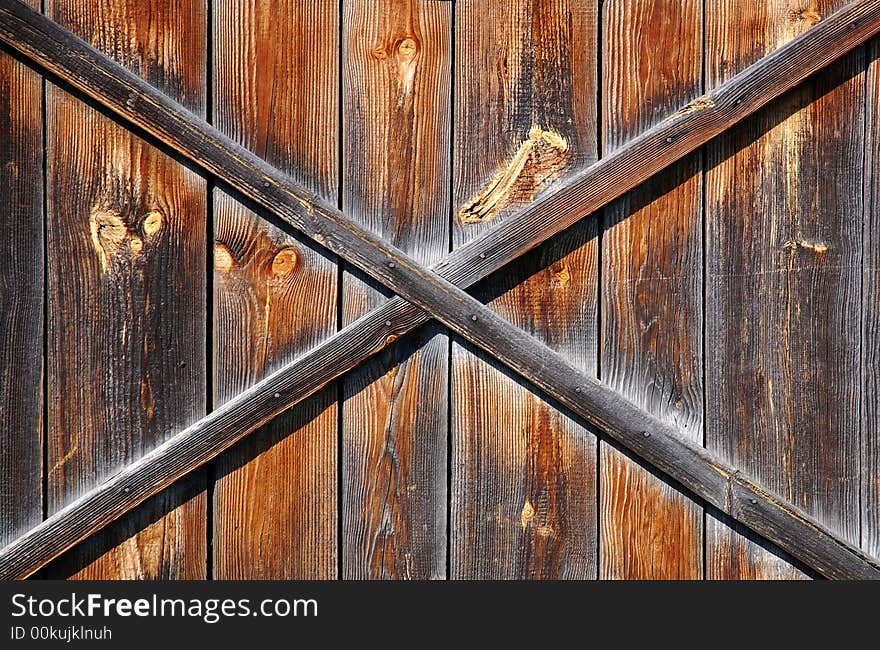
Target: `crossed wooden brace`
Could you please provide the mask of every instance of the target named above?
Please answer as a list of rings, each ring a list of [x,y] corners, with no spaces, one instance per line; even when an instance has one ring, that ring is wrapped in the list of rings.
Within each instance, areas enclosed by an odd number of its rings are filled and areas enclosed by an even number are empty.
[[[802,35],[570,179],[562,188],[537,200],[427,270],[394,246],[364,229],[132,73],[52,21],[17,0],[0,0],[0,39],[38,65],[159,140],[394,291],[398,295],[171,438],[0,550],[0,579],[23,578],[226,449],[276,415],[309,396],[432,317],[510,367],[560,403],[696,495],[830,579],[880,578],[880,563],[783,499],[762,488],[757,482],[576,367],[539,340],[512,325],[463,290],[593,212],[702,145],[880,31],[880,0],[855,0]]]

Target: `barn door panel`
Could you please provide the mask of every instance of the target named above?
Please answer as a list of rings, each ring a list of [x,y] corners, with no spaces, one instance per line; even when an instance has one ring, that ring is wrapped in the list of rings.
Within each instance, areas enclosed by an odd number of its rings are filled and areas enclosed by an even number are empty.
[[[0,568],[7,575],[88,578],[303,579],[788,578],[872,576],[878,565],[846,546],[849,542],[879,556],[880,445],[876,362],[880,355],[877,232],[880,144],[880,44],[859,48],[719,136],[731,115],[748,114],[810,65],[874,29],[848,12],[828,19],[845,1],[655,0],[45,0],[45,12],[169,95],[166,100],[85,52],[42,16],[12,2],[0,9],[4,41],[98,99],[91,101],[0,51],[0,488]],[[480,335],[503,325],[474,303],[464,330],[526,374],[521,377],[433,321],[396,340],[422,313],[417,307],[383,309],[364,327],[334,333],[390,300],[389,291],[230,189],[227,181],[277,210],[289,178],[429,266],[503,223],[507,230],[469,246],[467,271],[454,259],[442,272],[473,278],[554,220],[618,192],[711,135],[709,143],[471,288],[478,298],[606,385],[568,384],[564,363]],[[368,241],[349,243],[304,189],[303,229],[357,260]],[[407,295],[439,298],[431,280],[400,274],[407,261],[385,249],[380,276]],[[233,430],[300,396],[312,379],[326,386],[248,436]],[[234,417],[222,409],[163,447],[161,443],[308,351],[315,352],[238,400]],[[528,376],[575,409],[583,397],[596,411],[577,410],[635,451],[632,455],[535,388]],[[371,344],[350,345],[368,328],[390,332],[382,352],[341,376]],[[699,96],[811,28],[812,36],[759,64],[718,95]],[[176,100],[282,171],[274,172],[175,107]],[[714,505],[702,503],[634,454],[654,461]],[[564,194],[510,222],[516,212],[574,180]],[[180,156],[149,138],[126,119],[180,148]],[[43,527],[30,528],[88,492],[88,496]],[[629,142],[678,109],[661,130]],[[867,2],[846,10],[880,15]],[[707,445],[712,457],[673,437]],[[200,164],[228,181],[205,179]],[[822,522],[804,526],[799,509]],[[751,533],[715,507],[762,532]],[[760,534],[810,564],[803,566]],[[574,179],[601,154],[603,163]]]
[[[205,179],[85,103],[50,83],[47,88],[48,352],[47,504],[51,514],[205,413]],[[202,0],[48,0],[46,14],[90,42],[196,113],[205,113],[206,3]],[[48,574],[89,578],[205,578],[205,512],[204,473],[199,471],[155,497],[57,562]]]
[[[702,336],[702,248],[703,242],[701,157],[697,152],[607,208],[602,239],[601,379],[645,409],[676,426],[682,434],[701,444],[703,436]],[[604,151],[606,155],[701,95],[702,33],[702,1],[694,0],[671,3],[660,0],[610,0],[603,5],[603,105]],[[601,577],[615,579],[699,579],[703,573],[702,507],[627,454],[604,442],[600,446],[601,488]]]
[[[10,542],[41,521],[43,513],[42,451],[43,421],[43,283],[44,279],[43,152],[43,84],[41,76],[3,51],[0,56],[0,184],[4,199],[0,204],[0,301],[0,546]],[[39,7],[39,1],[30,1],[31,6]]]
[[[460,246],[596,159],[597,4],[567,0],[464,0],[456,3],[455,119],[453,245]],[[468,345],[455,340],[452,347],[451,578],[592,578],[596,576],[596,437],[590,430],[535,392],[533,388]],[[549,343],[586,371],[596,373],[597,231],[595,219],[586,220],[489,279],[481,293],[503,317]]]
[[[218,128],[334,205],[338,194],[338,89],[339,83],[338,0],[216,0],[213,9],[213,120]],[[213,499],[213,570],[217,579],[325,579],[337,576],[337,407],[335,388],[327,388],[265,426],[216,460]],[[278,229],[219,187],[213,193],[214,218],[213,267],[214,291],[214,405],[218,406],[334,333],[337,325],[337,266],[335,257],[301,237]]]
[[[851,541],[859,543],[859,417],[861,396],[860,357],[861,282],[864,206],[862,168],[864,153],[865,105],[864,50],[860,48],[708,146],[706,192],[707,226],[707,446]],[[846,2],[836,1],[743,3],[732,0],[707,1],[707,82],[711,88],[809,28]],[[778,554],[714,515],[707,520],[707,578],[794,578],[803,574]]]
[[[449,251],[449,157],[452,3],[417,0],[345,0],[343,22],[343,208],[349,216],[426,264],[434,264]],[[344,578],[442,578],[446,576],[446,530],[448,338],[441,328],[429,324],[349,374],[344,381],[342,431],[342,570]],[[348,267],[344,274],[342,320],[346,325],[385,301],[390,294]]]

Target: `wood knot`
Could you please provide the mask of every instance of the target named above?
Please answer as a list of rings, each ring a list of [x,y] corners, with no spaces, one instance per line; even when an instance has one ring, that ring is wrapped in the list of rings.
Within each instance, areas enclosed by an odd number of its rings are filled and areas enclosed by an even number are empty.
[[[792,21],[796,22],[803,21],[808,23],[810,27],[815,25],[822,21],[822,16],[817,12],[817,8],[813,2],[810,2],[811,6],[803,9],[792,11],[790,15]]]
[[[815,242],[804,240],[794,241],[790,240],[785,242],[782,248],[785,250],[795,251],[799,248],[810,251],[817,254],[825,254],[829,249],[828,245],[823,242]]]
[[[554,285],[561,288],[567,286],[571,280],[571,275],[568,266],[563,263],[559,267],[551,269],[552,280]]]
[[[148,420],[153,420],[155,415],[155,405],[153,393],[150,383],[147,379],[142,379],[141,384],[140,397],[141,405],[146,415]]]
[[[521,525],[524,530],[527,527],[530,521],[534,518],[535,514],[535,510],[533,506],[529,500],[525,500],[521,513],[520,520],[521,518]]]
[[[127,250],[131,253],[128,259],[132,260],[142,253],[153,235],[160,230],[163,224],[163,217],[157,210],[150,210],[141,221],[141,229],[143,236],[139,236],[132,200],[124,201],[121,208],[119,198],[110,194],[94,206],[89,214],[89,224],[92,243],[100,262],[102,272],[106,273],[112,266],[114,261]],[[131,219],[126,219],[126,214],[130,215]]]
[[[500,51],[498,61],[498,66],[499,76],[503,79],[507,80],[510,76],[509,63],[508,49],[503,47]]]
[[[154,210],[148,213],[143,222],[143,232],[149,237],[157,233],[161,228],[163,224],[163,217],[158,211]]]
[[[234,266],[234,260],[228,248],[221,243],[215,243],[214,250],[214,267],[216,271],[227,272]]]
[[[397,42],[394,48],[398,80],[398,89],[399,93],[398,102],[402,102],[407,97],[411,95],[414,85],[414,81],[417,64],[417,57],[420,47],[418,41],[412,36],[408,35]]]
[[[379,61],[386,59],[388,55],[386,50],[384,46],[380,45],[370,51],[371,57]]]
[[[514,204],[531,202],[539,192],[556,179],[572,158],[567,140],[557,132],[535,125],[530,130],[527,137],[520,145],[510,161],[500,169],[484,189],[462,206],[459,212],[460,221],[466,224],[477,223],[490,220],[503,208]]]
[[[120,216],[111,209],[104,206],[97,206],[92,209],[89,218],[90,232],[93,245],[98,255],[102,272],[106,272],[128,236],[128,229]]]
[[[818,254],[822,254],[827,252],[829,247],[823,242],[817,242],[801,241],[800,246],[805,249],[809,250]]]
[[[295,249],[291,248],[283,248],[274,257],[271,266],[272,273],[277,277],[284,277],[293,271],[297,264],[298,260],[298,255]]]
[[[397,51],[399,56],[404,59],[412,59],[418,52],[419,47],[417,41],[411,37],[406,37],[399,42],[397,46]]]

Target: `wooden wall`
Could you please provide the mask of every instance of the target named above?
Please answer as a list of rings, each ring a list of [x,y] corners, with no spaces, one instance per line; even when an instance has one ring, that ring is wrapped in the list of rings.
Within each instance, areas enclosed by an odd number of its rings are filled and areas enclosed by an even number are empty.
[[[314,0],[45,0],[43,11],[363,225],[431,265],[668,115],[822,20],[845,0]],[[693,439],[705,445],[870,553],[880,555],[880,410],[878,406],[880,185],[880,44],[859,49],[655,178],[481,283],[475,292],[505,317]],[[810,578],[812,573],[667,480],[470,345],[431,323],[413,333],[45,568],[42,576],[86,578],[679,579]],[[0,543],[6,543],[171,435],[385,301],[390,294],[316,244],[267,222],[248,202],[3,50],[0,54],[0,374]]]

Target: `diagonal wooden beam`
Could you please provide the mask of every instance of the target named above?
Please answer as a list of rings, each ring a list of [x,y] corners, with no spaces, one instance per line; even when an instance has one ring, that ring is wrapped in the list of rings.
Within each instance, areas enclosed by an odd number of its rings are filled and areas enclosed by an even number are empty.
[[[19,4],[2,0],[0,35],[55,72],[66,71],[72,82],[120,114],[156,135],[297,227],[355,263],[534,382],[545,391],[699,495],[830,577],[878,577],[878,563],[838,538],[782,500],[769,494],[703,449],[679,439],[676,432],[593,379],[579,372],[553,351],[516,328],[443,279],[425,271],[394,248],[346,222],[342,215],[294,188],[287,179],[192,116],[183,114],[158,93],[37,13],[20,25],[9,19],[8,5]],[[27,574],[26,564],[38,555],[57,554],[94,530],[95,521],[107,519],[121,502],[139,502],[160,489],[164,477],[185,472],[199,454],[235,425],[236,416],[249,409],[237,399],[215,412],[212,424],[206,420],[194,425],[0,552],[0,565],[7,578]],[[806,70],[796,58],[814,47],[812,61],[825,63],[877,32],[878,2],[858,2],[831,17],[811,32],[815,39],[797,39],[806,49],[797,53],[789,49],[770,66],[785,74],[790,67],[806,76],[818,68]],[[745,91],[761,90],[747,83],[735,93],[723,94],[721,88],[677,116],[717,114],[703,128],[718,128],[728,110],[745,103]],[[77,75],[82,64],[99,68],[97,92]],[[692,141],[674,117],[665,143]],[[28,38],[16,39],[17,32],[36,37],[36,44],[48,39],[48,50],[36,49]],[[779,93],[797,82],[782,81],[775,86]],[[69,61],[63,57],[70,48],[77,56]],[[266,390],[270,378],[253,388]],[[201,142],[188,142],[196,134],[206,139]],[[277,391],[271,396],[280,402],[284,395]],[[34,22],[39,29],[27,34]],[[404,304],[402,310],[416,312]]]

